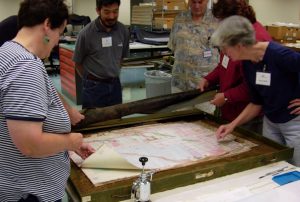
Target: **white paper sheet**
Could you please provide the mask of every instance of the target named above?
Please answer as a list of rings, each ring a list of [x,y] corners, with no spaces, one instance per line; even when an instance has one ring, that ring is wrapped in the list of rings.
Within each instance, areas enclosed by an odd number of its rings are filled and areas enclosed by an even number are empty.
[[[82,162],[81,167],[84,168],[91,168],[120,169],[139,169],[139,168],[130,163],[118,153],[113,149],[105,144],[102,145],[97,151]]]
[[[156,171],[188,165],[206,158],[220,157],[226,155],[233,155],[250,150],[255,144],[243,139],[236,141],[233,137],[232,141],[218,142],[215,136],[215,128],[209,128],[201,121],[195,122],[178,122],[163,124],[153,124],[128,128],[95,134],[90,137],[84,139],[84,141],[92,145],[97,151],[84,161],[75,153],[70,153],[71,159],[80,167],[82,167],[83,171],[92,182],[96,185],[104,182],[102,173],[107,171],[110,181],[121,179],[129,176],[136,175],[136,172],[128,172],[128,170],[137,170],[140,174],[142,166],[138,159],[143,156],[149,159],[145,166],[146,170]],[[106,169],[119,170],[121,174],[112,174]],[[86,168],[99,168],[99,172],[95,169],[89,170]]]

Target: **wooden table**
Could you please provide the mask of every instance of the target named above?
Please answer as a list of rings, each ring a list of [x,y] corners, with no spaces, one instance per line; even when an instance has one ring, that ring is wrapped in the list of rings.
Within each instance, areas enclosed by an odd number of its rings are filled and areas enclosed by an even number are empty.
[[[271,163],[291,158],[293,153],[293,149],[285,147],[267,139],[262,136],[243,129],[238,129],[233,133],[237,136],[240,136],[258,145],[255,149],[235,156],[227,157],[215,160],[210,160],[174,169],[164,170],[154,174],[152,184],[152,193],[160,192],[204,181],[262,166]],[[130,198],[131,187],[136,178],[123,179],[119,181],[109,182],[101,186],[95,187],[77,166],[72,163],[72,169],[68,184],[68,192],[72,201],[99,201],[112,202],[124,200]],[[105,122],[98,125],[98,130],[110,130],[114,128],[130,127],[130,126],[143,123],[170,122],[182,120],[187,121],[198,120],[200,119],[214,127],[218,127],[221,121],[212,116],[197,110],[190,110],[192,111],[173,112],[161,114],[155,114],[147,116],[130,118]],[[208,176],[207,173],[213,173]]]

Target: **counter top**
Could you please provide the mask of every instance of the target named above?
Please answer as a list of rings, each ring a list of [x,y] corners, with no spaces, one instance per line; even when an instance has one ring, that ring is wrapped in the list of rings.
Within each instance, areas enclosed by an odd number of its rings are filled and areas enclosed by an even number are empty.
[[[300,52],[300,43],[283,43],[282,45],[290,48],[295,51]]]
[[[222,202],[243,201],[255,202],[272,201],[284,201],[283,198],[289,197],[289,201],[300,201],[300,196],[296,187],[300,185],[300,181],[280,186],[272,180],[273,175],[268,175],[268,173],[278,170],[283,170],[280,174],[292,171],[299,171],[300,169],[284,161],[275,163],[271,164],[245,171],[203,182],[158,193],[152,194],[151,197],[151,201],[156,202],[182,202],[186,201],[193,202],[200,201],[211,202],[224,201]],[[129,202],[132,200],[126,200],[125,202]]]
[[[73,51],[75,50],[75,44],[60,43],[59,46],[59,47],[64,48],[68,50]]]
[[[129,43],[131,44],[129,46],[130,50],[141,50],[145,49],[145,50],[149,49],[147,50],[156,49],[166,49],[168,48],[167,45],[154,45],[146,44],[138,42]],[[59,46],[66,49],[73,51],[75,50],[75,44],[73,43],[70,44],[66,43],[60,43]]]

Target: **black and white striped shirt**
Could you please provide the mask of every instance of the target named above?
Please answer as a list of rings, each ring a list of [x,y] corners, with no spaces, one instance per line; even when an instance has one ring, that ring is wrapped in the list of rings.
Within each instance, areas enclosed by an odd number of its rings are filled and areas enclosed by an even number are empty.
[[[22,120],[43,122],[43,132],[63,134],[69,133],[71,129],[69,117],[61,101],[51,80],[48,76],[42,61],[28,51],[18,43],[10,41],[5,43],[0,49],[0,168],[0,201],[17,201],[28,194],[32,194],[36,196],[42,201],[54,201],[62,199],[66,182],[70,171],[69,157],[67,151],[49,157],[41,158],[30,158],[22,155],[13,143],[7,128],[6,119]]]

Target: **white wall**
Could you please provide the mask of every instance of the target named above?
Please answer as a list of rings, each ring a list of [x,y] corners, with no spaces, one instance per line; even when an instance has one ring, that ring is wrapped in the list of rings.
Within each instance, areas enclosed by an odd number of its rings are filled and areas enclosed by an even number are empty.
[[[67,0],[68,5],[72,6],[72,8],[73,12],[79,15],[83,15],[90,16],[91,20],[95,19],[97,16],[96,9],[95,11],[96,5],[96,0]],[[17,14],[21,0],[0,0],[0,21],[11,15],[13,15]],[[127,25],[131,24],[130,23],[130,0],[121,0],[121,3],[119,15],[119,21]]]
[[[300,23],[300,0],[248,0],[253,7],[257,15],[257,19],[265,25],[278,21],[283,22]],[[97,16],[95,9],[96,5],[96,0],[67,0],[69,3],[73,1],[73,12],[80,15],[85,15],[89,16],[93,21]],[[21,0],[0,0],[0,21],[9,16],[17,13]],[[119,20],[125,24],[130,24],[130,0],[121,0],[121,3]]]
[[[96,12],[96,0],[73,0],[73,13],[80,15],[85,15],[90,17],[91,19],[92,20],[96,18],[98,16]],[[119,14],[119,21],[123,23],[124,24],[129,25],[130,23],[130,0],[121,0],[121,2]]]
[[[18,13],[19,5],[21,1],[22,0],[0,0],[0,21],[1,21],[7,17],[11,16],[12,15],[16,15]]]
[[[298,0],[249,0],[250,5],[252,5],[256,13],[256,18],[257,16],[258,21],[265,25],[270,24],[274,22],[282,22],[295,23],[300,24],[300,1]]]
[[[1,21],[7,17],[11,16],[12,15],[17,15],[19,9],[19,5],[22,0],[0,0],[0,21]],[[70,6],[72,5],[72,0],[66,0],[67,5]]]

